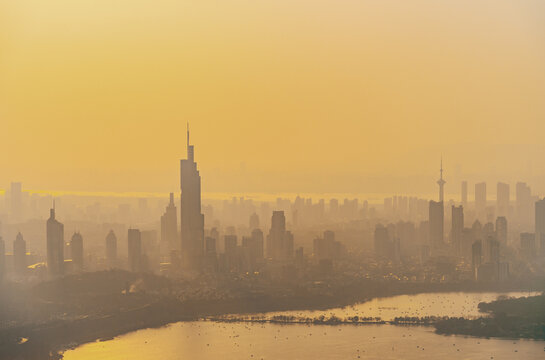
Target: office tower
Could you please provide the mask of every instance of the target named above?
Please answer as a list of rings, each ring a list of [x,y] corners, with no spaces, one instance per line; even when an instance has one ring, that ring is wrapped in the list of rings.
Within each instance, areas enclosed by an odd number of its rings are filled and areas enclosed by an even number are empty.
[[[293,258],[295,249],[294,244],[294,237],[291,231],[286,231],[285,236],[285,242],[284,244],[283,255],[285,259],[289,259]]]
[[[333,247],[335,237],[334,232],[330,231],[325,231],[322,238],[318,238],[314,239],[313,246],[313,252],[314,256],[318,261],[324,259],[333,259]]]
[[[249,226],[250,230],[258,229],[260,224],[259,221],[259,216],[254,212],[250,217],[249,222]]]
[[[419,217],[418,210],[418,198],[414,197],[410,197],[412,198],[409,198],[409,220],[412,221],[417,221]],[[367,202],[364,202],[364,204],[367,204]],[[368,205],[364,206],[367,207],[367,206]]]
[[[184,267],[191,269],[198,269],[200,266],[200,262],[204,249],[204,216],[201,212],[201,178],[194,157],[194,146],[189,144],[189,127],[187,130],[187,159],[180,160],[181,180],[181,248]]]
[[[330,199],[329,204],[329,209],[330,217],[334,219],[338,217],[339,213],[339,204],[337,199]]]
[[[12,222],[19,222],[23,220],[22,217],[23,208],[22,201],[22,186],[21,182],[12,182],[10,189],[10,206],[11,216]]]
[[[113,230],[110,230],[110,231],[107,235],[105,240],[106,244],[106,261],[107,265],[109,268],[113,268],[117,267],[117,238]]]
[[[436,202],[432,200],[429,203],[429,239],[430,245],[437,248],[443,246],[444,226],[444,213],[443,202]]]
[[[216,251],[219,252],[220,240],[220,236],[219,232],[216,227],[213,227],[210,231],[210,237],[214,238],[215,240],[216,247]]]
[[[463,206],[452,206],[452,213],[451,218],[452,222],[451,231],[451,243],[455,250],[458,255],[461,255],[462,251],[462,238],[464,227],[464,219]]]
[[[216,245],[216,239],[213,237],[205,237],[205,254],[208,256],[213,256],[215,257],[217,252]]]
[[[237,236],[235,235],[225,235],[223,238],[225,251],[226,255],[228,253],[233,253],[236,251],[237,245]]]
[[[203,262],[203,270],[210,272],[216,272],[218,269],[217,245],[216,238],[210,236],[206,236],[204,241],[205,245]]]
[[[486,184],[485,182],[475,184],[475,207],[477,218],[482,221],[486,220],[486,207],[487,203]]]
[[[285,217],[283,211],[274,211],[271,220],[271,226],[267,240],[267,253],[268,257],[274,259],[278,259],[282,258],[282,251],[284,244],[284,237],[286,229],[285,226]]]
[[[499,216],[496,220],[496,237],[498,241],[499,241],[501,245],[506,245],[507,243],[507,234],[508,228],[507,221],[506,217]]]
[[[531,220],[533,207],[531,191],[530,187],[525,183],[519,181],[516,185],[516,206],[517,216],[519,223],[528,226],[531,222]]]
[[[472,266],[474,270],[478,269],[482,262],[482,243],[479,239],[473,243],[472,248]]]
[[[161,217],[161,250],[164,250],[163,253],[168,254],[173,250],[179,249],[178,239],[177,222],[177,212],[176,207],[174,203],[174,194],[170,192],[170,201],[166,208],[165,213]]]
[[[510,197],[510,189],[509,184],[498,182],[497,187],[497,202],[496,206],[497,212],[497,216],[501,216],[506,217],[509,215]]]
[[[13,244],[14,266],[15,272],[19,274],[25,274],[27,270],[26,247],[26,243],[20,231],[17,235],[15,240]]]
[[[429,221],[421,221],[418,226],[418,231],[417,229],[419,243],[422,245],[429,245],[430,242],[429,239],[430,232],[429,227]]]
[[[335,240],[335,232],[327,230],[323,232],[323,237],[314,239],[313,246],[313,253],[316,260],[319,261],[326,259],[329,260],[334,260],[340,258],[341,254],[342,244],[338,241]],[[378,251],[385,256],[391,254],[386,254],[387,250],[381,249]],[[379,247],[383,245],[383,243],[379,243]],[[380,234],[377,236],[381,236]]]
[[[539,248],[539,253],[545,254],[545,247],[544,249],[545,241],[545,199],[535,201],[535,240]]]
[[[377,224],[375,228],[374,237],[374,247],[376,255],[384,257],[389,257],[390,255],[392,245],[390,240],[390,236],[388,232],[388,229],[381,224]]]
[[[463,207],[467,207],[468,197],[468,185],[467,181],[462,181],[461,186],[461,202]]]
[[[386,198],[384,199],[383,210],[383,215],[384,217],[388,217],[392,216],[393,212],[393,203],[392,198]]]
[[[494,237],[490,236],[486,239],[487,244],[486,248],[487,252],[485,255],[485,261],[488,262],[496,264],[499,263],[500,255],[500,246],[499,241],[497,241]]]
[[[460,253],[459,255],[463,257],[467,260],[471,259],[471,255],[472,245],[475,240],[473,236],[473,232],[471,228],[464,228],[462,232],[462,236],[460,248]]]
[[[263,259],[264,257],[264,237],[263,232],[259,229],[255,228],[252,232],[252,238],[255,241],[257,249],[257,258],[259,259]]]
[[[75,270],[79,270],[79,271],[83,270],[84,262],[83,238],[79,232],[73,233],[70,243],[70,250],[72,262]]]
[[[274,260],[285,260],[293,255],[293,236],[290,232],[286,231],[284,211],[274,211],[271,220],[271,227],[267,239],[267,253],[268,257]]]
[[[535,257],[536,253],[536,243],[535,234],[533,233],[521,233],[520,236],[521,255],[529,259]]]
[[[239,265],[238,261],[237,246],[237,235],[224,235],[224,254],[227,270],[234,271],[238,270],[238,265]]]
[[[494,224],[491,222],[487,222],[482,228],[482,236],[484,240],[490,236],[494,236],[495,235]]]
[[[52,209],[50,209],[50,217],[47,221],[46,225],[47,251],[47,263],[48,271],[51,276],[56,276],[64,274],[64,225],[55,219],[55,208]]]
[[[138,272],[142,271],[142,243],[141,234],[140,230],[136,229],[128,229],[128,260],[129,270],[133,272]]]
[[[258,236],[253,236],[249,237],[242,237],[242,252],[246,269],[252,271],[256,269],[256,265],[262,258],[262,236],[261,239],[261,243],[258,241],[260,240]]]
[[[160,263],[160,253],[158,235],[156,230],[146,230],[141,232],[142,256],[141,271],[145,271],[158,272]]]
[[[225,254],[233,254],[236,252],[237,242],[237,236],[235,235],[225,235],[224,238],[224,244]]]

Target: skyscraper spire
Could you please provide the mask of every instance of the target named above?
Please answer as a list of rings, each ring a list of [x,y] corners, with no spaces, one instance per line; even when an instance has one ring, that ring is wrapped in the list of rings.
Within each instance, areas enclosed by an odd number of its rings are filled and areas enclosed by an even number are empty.
[[[190,146],[189,131],[189,122],[187,122],[187,159],[193,162],[194,160],[194,148],[191,144]]]
[[[444,186],[446,183],[446,182],[443,178],[443,170],[442,161],[442,157],[441,155],[440,170],[440,178],[437,182],[437,183],[439,186],[439,201],[442,202],[444,201]]]

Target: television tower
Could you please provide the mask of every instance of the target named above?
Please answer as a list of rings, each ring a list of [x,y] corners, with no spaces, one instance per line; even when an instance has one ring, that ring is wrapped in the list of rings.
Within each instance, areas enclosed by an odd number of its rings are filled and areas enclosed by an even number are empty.
[[[437,182],[437,183],[439,186],[439,201],[442,202],[444,201],[444,186],[446,183],[446,182],[443,178],[443,171],[442,162],[442,158],[441,156],[440,174],[440,178]]]

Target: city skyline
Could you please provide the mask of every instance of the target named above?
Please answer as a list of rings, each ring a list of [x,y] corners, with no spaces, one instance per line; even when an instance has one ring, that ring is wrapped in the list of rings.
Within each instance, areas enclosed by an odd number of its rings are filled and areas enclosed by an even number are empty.
[[[374,1],[330,0],[234,0],[227,2],[199,0],[50,0],[0,1],[0,358],[21,360],[156,359],[168,360],[315,359],[543,359],[545,335],[545,156],[545,0],[396,0]]]

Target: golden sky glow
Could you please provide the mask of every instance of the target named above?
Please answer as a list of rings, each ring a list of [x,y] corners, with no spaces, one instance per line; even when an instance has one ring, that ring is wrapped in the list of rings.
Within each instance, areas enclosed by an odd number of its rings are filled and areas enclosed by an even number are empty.
[[[178,191],[179,159],[185,156],[185,127],[188,120],[203,181],[203,190],[213,192],[341,192],[434,191],[440,154],[445,157],[447,187],[460,178],[509,181],[545,179],[545,3],[541,0],[478,0],[474,1],[400,0],[363,1],[331,0],[192,1],[93,0],[0,0],[0,189],[13,180],[22,180],[27,188],[90,191]]]

